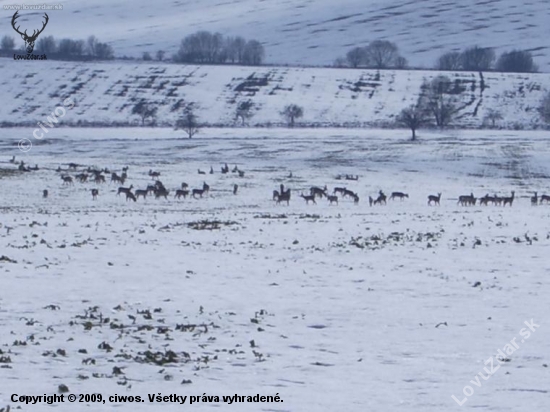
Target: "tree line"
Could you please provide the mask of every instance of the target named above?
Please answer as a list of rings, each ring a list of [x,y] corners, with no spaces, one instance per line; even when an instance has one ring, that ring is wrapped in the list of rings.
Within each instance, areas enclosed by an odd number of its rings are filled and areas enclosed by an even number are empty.
[[[77,40],[66,38],[58,40],[51,36],[40,37],[36,43],[34,54],[46,54],[49,59],[70,60],[109,60],[114,59],[114,53],[113,48],[109,44],[100,42],[95,36],[90,36],[86,41],[82,40]],[[0,50],[7,52],[15,51],[15,42],[13,38],[9,36],[4,36],[0,42]]]
[[[173,55],[172,61],[182,63],[209,64],[225,64],[229,63],[249,65],[261,65],[265,57],[265,50],[262,44],[256,40],[247,40],[241,36],[231,37],[225,37],[221,34],[202,30],[187,36],[181,41],[180,46],[176,54]]]

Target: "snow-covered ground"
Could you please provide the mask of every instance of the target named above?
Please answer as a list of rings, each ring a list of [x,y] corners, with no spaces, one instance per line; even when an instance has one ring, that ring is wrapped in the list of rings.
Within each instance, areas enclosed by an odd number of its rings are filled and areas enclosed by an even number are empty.
[[[141,404],[117,403],[121,410],[211,410],[215,408],[258,411],[449,411],[453,410],[538,411],[548,410],[550,327],[547,322],[550,265],[545,258],[550,242],[550,205],[530,206],[532,192],[548,193],[548,135],[541,132],[459,132],[447,134],[421,134],[419,143],[410,143],[406,131],[348,130],[206,130],[194,140],[178,139],[180,134],[168,129],[56,129],[24,155],[15,144],[33,129],[0,129],[0,203],[0,407],[19,405],[9,400],[12,393],[34,395],[57,393],[63,383],[72,394],[133,395],[147,400]],[[142,189],[152,182],[147,171],[154,169],[171,192],[169,199],[128,202],[116,194],[117,185],[88,183],[65,187],[55,169],[71,162],[117,171],[129,166],[127,185]],[[226,405],[219,403],[185,405],[148,403],[147,394],[182,395],[280,395],[284,403]],[[299,197],[313,186],[345,186],[359,194],[359,205],[346,198],[331,207],[324,198],[309,206]],[[506,197],[515,190],[513,207],[458,207],[458,195],[496,193]],[[518,347],[487,381],[479,378],[487,360],[515,338]],[[202,199],[173,199],[173,193],[185,181],[193,188],[211,185],[210,195]],[[367,199],[379,192],[406,191],[410,198],[370,208]],[[59,404],[56,411],[111,410],[113,403],[98,406],[90,403]],[[273,203],[272,192],[282,184],[293,190],[290,205]],[[30,165],[39,164],[40,171],[18,173],[9,161],[12,155]],[[518,334],[531,319],[540,326],[527,340]],[[245,172],[244,177],[219,172],[224,162]],[[427,196],[442,191],[441,206],[428,207]],[[460,408],[451,396],[461,400],[466,385],[475,391]],[[45,411],[46,405],[21,406],[23,411]],[[337,175],[359,175],[359,181],[336,180]],[[100,197],[93,202],[89,190],[98,187]],[[233,184],[239,184],[238,195],[232,195]]]
[[[545,94],[550,91],[550,74],[487,73],[420,71],[409,71],[271,67],[205,66],[119,62],[86,64],[49,61],[21,65],[19,61],[0,59],[0,69],[4,75],[0,83],[0,93],[7,103],[0,106],[0,121],[14,124],[54,124],[83,125],[100,123],[104,125],[141,124],[141,117],[131,114],[134,106],[143,99],[158,110],[157,124],[173,126],[187,105],[192,105],[200,123],[228,126],[241,124],[235,118],[238,103],[251,102],[253,116],[247,123],[263,126],[286,123],[280,113],[287,104],[298,104],[304,108],[304,115],[298,122],[305,125],[330,126],[371,126],[386,127],[395,123],[395,118],[403,108],[416,103],[423,83],[439,75],[446,75],[453,81],[459,112],[453,122],[453,126],[477,128],[486,123],[487,113],[491,110],[500,112],[503,118],[495,124],[511,129],[540,127],[542,123],[538,109]],[[67,99],[71,99],[75,107],[64,112],[56,109]]]
[[[437,0],[341,0],[336,6],[333,0],[229,0],[157,0],[153,3],[149,0],[135,0],[130,3],[101,0],[65,0],[46,4],[63,4],[63,10],[49,12],[50,21],[45,33],[60,38],[86,39],[91,34],[113,45],[117,55],[140,57],[146,51],[153,53],[161,49],[175,54],[183,37],[199,30],[217,31],[229,36],[241,35],[248,39],[257,39],[265,45],[268,63],[285,64],[328,65],[353,47],[367,45],[371,40],[381,39],[393,41],[413,66],[432,67],[438,57],[445,52],[473,46],[494,47],[498,54],[514,49],[531,50],[542,71],[550,71],[550,58],[547,40],[550,9],[546,0],[533,0],[521,2],[514,0],[463,0],[459,1]],[[42,12],[24,11],[20,19],[23,24],[40,27]],[[14,10],[1,10],[2,22],[0,35],[15,35],[9,23]],[[0,5],[7,6],[21,3],[14,0],[0,0]]]

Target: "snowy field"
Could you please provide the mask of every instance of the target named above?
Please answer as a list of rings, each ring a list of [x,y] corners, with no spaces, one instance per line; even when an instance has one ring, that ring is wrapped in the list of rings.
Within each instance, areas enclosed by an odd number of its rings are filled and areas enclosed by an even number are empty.
[[[550,205],[530,206],[532,193],[549,194],[549,136],[542,132],[452,132],[448,134],[421,134],[419,143],[410,143],[407,131],[345,130],[206,130],[195,139],[177,139],[181,134],[168,129],[55,129],[24,154],[17,149],[17,140],[32,137],[32,129],[0,129],[0,189],[0,408],[21,406],[22,411],[50,410],[46,405],[21,405],[10,400],[11,394],[32,395],[59,393],[59,385],[67,385],[70,394],[141,396],[144,403],[61,403],[54,410],[143,410],[358,411],[545,411],[550,405],[550,326],[548,322],[550,219]],[[66,170],[70,162],[118,172],[128,165],[127,186],[142,190],[155,181],[147,173],[154,169],[170,192],[168,199],[141,198],[135,203],[115,194],[119,185],[86,183],[63,185],[60,175],[80,173]],[[359,194],[360,202],[339,198],[339,205],[329,205],[325,198],[308,205],[298,194],[323,186],[344,186]],[[513,206],[457,206],[458,195],[509,194],[515,192]],[[150,404],[148,394],[220,397],[220,403]],[[222,395],[280,395],[283,403],[222,403]],[[210,194],[201,199],[173,199],[183,181],[192,189],[210,185]],[[410,198],[370,207],[367,200],[380,192],[404,191]],[[289,205],[274,203],[271,195],[282,184],[293,191]],[[20,173],[10,159],[13,155],[40,170]],[[478,376],[491,356],[497,370],[486,381]],[[427,195],[442,193],[440,206],[427,206]],[[243,177],[219,170],[226,163],[245,172]],[[525,320],[541,326],[525,338]],[[336,180],[337,175],[359,175],[358,181]],[[99,189],[98,199],[92,201],[91,188]],[[460,407],[452,396],[467,401]]]

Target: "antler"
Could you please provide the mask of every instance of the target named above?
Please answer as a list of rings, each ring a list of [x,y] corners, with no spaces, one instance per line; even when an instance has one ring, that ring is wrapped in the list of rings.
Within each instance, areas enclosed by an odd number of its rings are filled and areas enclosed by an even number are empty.
[[[44,21],[43,26],[35,35],[33,31],[33,35],[32,38],[36,38],[44,29],[48,23],[49,19],[48,15],[45,13],[44,12],[45,22]]]
[[[36,30],[33,31],[33,35],[29,36],[27,34],[27,29],[23,34],[19,29],[20,26],[16,27],[15,28],[16,19],[21,16],[18,15],[18,11],[16,11],[12,18],[12,26],[17,33],[26,38],[30,40],[34,39],[43,31],[47,24],[49,20],[49,16],[45,13],[44,12],[45,21],[42,28],[37,32]]]
[[[22,36],[27,36],[26,31],[23,34],[20,30],[19,32],[19,25],[17,28],[15,27],[16,19],[19,17],[18,12],[17,10],[16,13],[13,15],[12,20],[11,22],[12,26],[16,32]]]

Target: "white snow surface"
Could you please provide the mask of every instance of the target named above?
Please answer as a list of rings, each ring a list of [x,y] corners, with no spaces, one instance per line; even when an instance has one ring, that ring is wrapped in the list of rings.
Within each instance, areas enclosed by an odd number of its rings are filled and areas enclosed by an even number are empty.
[[[541,70],[548,71],[550,67],[547,38],[549,33],[550,9],[546,0],[534,0],[519,2],[515,0],[463,0],[459,1],[439,0],[344,0],[336,2],[329,0],[231,0],[227,1],[213,0],[135,0],[131,2],[116,2],[104,0],[65,0],[46,4],[63,4],[63,10],[49,12],[50,21],[45,33],[60,38],[86,39],[91,34],[111,44],[118,55],[140,57],[146,51],[153,53],[161,49],[175,54],[183,37],[199,30],[217,31],[228,36],[239,35],[262,42],[267,50],[266,61],[273,64],[327,65],[353,47],[367,45],[371,40],[381,39],[394,41],[402,53],[414,67],[432,67],[438,57],[445,52],[461,50],[470,46],[494,47],[497,54],[514,49],[531,50]],[[22,11],[20,21],[24,24],[39,27],[43,11]],[[2,10],[2,34],[14,35],[9,21],[14,12],[10,10]],[[0,5],[20,4],[12,0],[1,0]]]
[[[19,406],[10,400],[12,393],[34,395],[57,393],[59,384],[67,385],[71,394],[134,395],[147,399],[147,394],[212,395],[280,395],[284,403],[218,404],[88,403],[58,404],[54,410],[148,410],[361,411],[545,411],[550,406],[548,298],[550,291],[547,251],[550,244],[550,205],[530,206],[530,195],[548,193],[548,138],[545,132],[500,132],[474,131],[439,134],[421,133],[419,142],[411,144],[405,131],[361,130],[207,129],[190,141],[171,129],[55,129],[24,154],[17,150],[17,140],[32,137],[32,128],[0,129],[0,212],[0,359],[0,408]],[[77,172],[66,170],[68,162],[120,171],[128,165],[128,185],[142,189],[153,182],[147,171],[155,169],[170,192],[169,199],[128,202],[116,193],[118,185],[86,183],[63,186],[57,167],[73,177]],[[299,197],[313,186],[345,186],[359,194],[359,205],[346,198],[331,207],[324,198],[309,206]],[[513,207],[457,206],[458,194],[508,194],[515,190]],[[473,384],[485,361],[515,338],[519,347],[488,380]],[[184,180],[193,189],[207,182],[212,190],[205,198],[176,200],[172,196]],[[379,192],[406,191],[410,198],[370,208],[367,199]],[[143,361],[146,351],[176,354],[175,362],[159,365]],[[273,203],[272,193],[282,183],[293,191],[290,205]],[[39,164],[40,171],[22,173],[8,160],[13,156],[29,165]],[[519,332],[531,318],[540,327],[521,343]],[[221,221],[219,228],[198,231],[188,225],[200,221]],[[461,408],[450,396],[462,399],[465,385],[473,386],[474,393]],[[225,162],[246,172],[244,177],[219,172]],[[427,206],[427,196],[442,191],[441,206]],[[22,411],[51,410],[44,404],[21,406]],[[190,331],[176,330],[178,324],[207,324]],[[359,181],[336,180],[339,174],[359,175]],[[89,189],[99,188],[99,198],[93,202]],[[231,194],[233,184],[239,184],[238,195]]]
[[[173,126],[187,105],[192,105],[200,123],[227,126],[241,125],[235,118],[238,103],[251,101],[253,117],[246,124],[253,126],[286,125],[281,112],[287,104],[298,104],[304,108],[303,118],[296,120],[299,124],[312,126],[395,126],[396,117],[402,109],[416,103],[423,83],[443,74],[452,80],[459,111],[452,123],[455,127],[477,128],[487,124],[486,116],[490,109],[501,113],[503,119],[496,122],[496,126],[511,128],[533,128],[542,126],[538,109],[545,94],[550,91],[550,74],[520,74],[420,71],[385,71],[346,69],[183,65],[153,63],[149,64],[122,62],[81,64],[68,62],[42,61],[25,62],[1,59],[0,69],[4,76],[0,83],[0,91],[6,102],[0,108],[0,121],[19,124],[84,125],[101,123],[105,125],[141,124],[141,117],[131,114],[135,104],[143,99],[158,109],[156,124]],[[75,108],[65,110],[64,101],[70,98]]]

